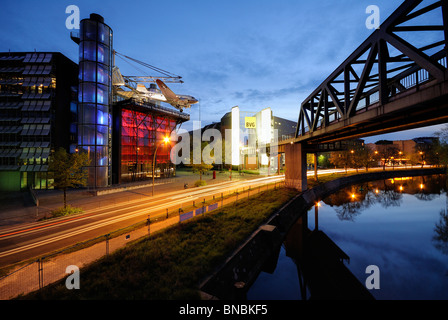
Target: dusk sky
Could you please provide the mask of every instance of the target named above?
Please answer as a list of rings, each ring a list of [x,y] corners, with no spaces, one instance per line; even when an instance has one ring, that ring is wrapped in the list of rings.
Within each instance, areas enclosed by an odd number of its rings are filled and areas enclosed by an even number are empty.
[[[201,101],[186,111],[191,114],[191,120],[202,120],[203,125],[213,122],[219,122],[222,116],[237,104],[242,111],[257,111],[270,106],[275,116],[297,121],[301,102],[372,33],[365,24],[367,18],[366,9],[369,5],[377,5],[380,9],[380,17],[382,22],[403,2],[398,0],[332,0],[310,1],[286,0],[271,1],[263,0],[238,0],[217,1],[213,0],[125,1],[55,1],[3,1],[0,12],[0,51],[59,51],[78,64],[78,47],[70,38],[70,33],[65,24],[67,18],[66,7],[73,4],[79,7],[81,19],[89,17],[90,13],[99,13],[114,32],[114,49],[118,52],[181,76],[185,84],[168,84],[176,93],[192,95]],[[430,136],[439,128],[429,127],[406,133],[368,138],[366,142],[373,142],[383,138],[403,140],[421,136]],[[137,70],[122,60],[117,58],[116,63],[124,75],[160,75],[150,70]],[[181,128],[192,129],[191,122]]]

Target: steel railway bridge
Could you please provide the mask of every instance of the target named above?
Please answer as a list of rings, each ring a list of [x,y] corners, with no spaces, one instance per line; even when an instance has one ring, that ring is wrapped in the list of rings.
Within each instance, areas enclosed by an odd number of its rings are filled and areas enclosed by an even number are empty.
[[[306,190],[306,153],[312,152],[322,144],[434,125],[448,122],[448,78],[447,63],[448,41],[448,1],[406,0],[349,57],[317,88],[305,99],[301,105],[295,137],[279,142],[279,151],[285,152],[286,168],[286,184],[299,190]]]

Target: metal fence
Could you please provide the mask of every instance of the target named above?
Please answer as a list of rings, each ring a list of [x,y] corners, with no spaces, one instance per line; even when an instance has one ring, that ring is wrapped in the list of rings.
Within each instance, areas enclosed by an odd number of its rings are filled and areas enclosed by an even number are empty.
[[[130,241],[142,238],[176,224],[185,222],[191,219],[232,204],[262,192],[284,186],[284,180],[271,183],[235,189],[227,194],[219,193],[199,203],[192,202],[190,206],[183,205],[184,209],[173,211],[166,210],[166,215],[160,215],[152,219],[147,219],[123,229],[96,238],[44,256],[30,262],[18,266],[8,274],[0,278],[0,300],[9,300],[33,292],[62,279],[70,274],[67,267],[74,266],[80,269],[99,259],[112,253],[116,250],[125,246]]]

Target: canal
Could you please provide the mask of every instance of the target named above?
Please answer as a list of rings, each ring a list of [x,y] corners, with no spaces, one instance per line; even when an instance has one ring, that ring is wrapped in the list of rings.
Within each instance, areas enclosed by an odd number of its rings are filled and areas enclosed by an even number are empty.
[[[371,298],[382,300],[448,299],[448,253],[447,180],[445,174],[434,176],[406,177],[369,182],[342,189],[322,200],[297,222],[289,231],[277,255],[271,259],[271,266],[261,273],[246,294],[247,300],[307,300],[313,298],[335,299],[342,298]]]

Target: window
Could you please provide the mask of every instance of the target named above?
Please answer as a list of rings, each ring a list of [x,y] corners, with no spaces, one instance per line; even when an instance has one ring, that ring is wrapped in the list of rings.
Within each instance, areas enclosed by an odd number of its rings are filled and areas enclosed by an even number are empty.
[[[84,39],[95,40],[96,42],[97,38],[97,23],[93,21],[89,20],[87,20],[82,24],[83,28],[82,32],[84,33]]]
[[[95,96],[96,90],[96,86],[93,84],[88,83],[84,83],[82,86],[82,90],[80,92],[80,101],[85,102],[90,102],[95,103],[96,101]]]
[[[50,62],[52,58],[52,54],[46,54],[44,60],[43,58],[43,63],[48,63]]]
[[[84,41],[83,43],[82,60],[96,61],[96,43],[91,41]]]
[[[96,63],[92,62],[85,62],[83,63],[82,64],[83,68],[82,72],[83,76],[83,81],[88,81],[95,82],[96,80]]]
[[[109,65],[110,61],[109,56],[110,52],[109,48],[103,45],[99,44],[98,47],[98,62],[105,63],[103,64]]]

